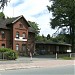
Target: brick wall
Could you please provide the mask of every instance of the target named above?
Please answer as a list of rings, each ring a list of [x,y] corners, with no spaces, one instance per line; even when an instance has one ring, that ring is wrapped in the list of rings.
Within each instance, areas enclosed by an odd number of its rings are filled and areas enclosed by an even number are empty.
[[[23,53],[21,52],[23,52],[22,49],[22,44],[26,45],[24,46],[27,47],[28,35],[28,26],[26,22],[21,18],[20,20],[15,23],[14,22],[13,29],[13,49],[16,50],[16,44],[19,44],[19,52]],[[16,32],[19,32],[19,39],[16,38]],[[25,39],[21,38],[23,37],[23,33],[25,33]],[[26,47],[26,49],[27,49],[27,48]],[[26,50],[25,49],[25,51],[26,51]]]
[[[9,48],[10,46],[10,31],[9,30],[1,29],[0,30],[0,49],[2,46],[2,44],[5,44],[5,47]],[[6,36],[2,37],[2,33],[4,30],[4,35]]]

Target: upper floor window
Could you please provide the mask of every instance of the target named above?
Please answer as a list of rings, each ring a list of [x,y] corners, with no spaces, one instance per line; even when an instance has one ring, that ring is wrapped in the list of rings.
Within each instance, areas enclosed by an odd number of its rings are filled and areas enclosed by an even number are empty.
[[[5,44],[2,44],[2,48],[5,48]]]
[[[6,32],[2,31],[1,30],[2,38],[5,38],[5,33]]]
[[[16,32],[16,38],[19,38],[19,32]]]
[[[26,36],[25,32],[24,31],[22,35],[23,37],[24,40]]]

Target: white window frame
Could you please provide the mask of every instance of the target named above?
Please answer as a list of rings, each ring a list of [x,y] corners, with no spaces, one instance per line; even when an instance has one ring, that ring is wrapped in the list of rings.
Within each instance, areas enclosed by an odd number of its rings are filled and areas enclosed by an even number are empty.
[[[24,31],[22,35],[23,39],[27,38],[26,37],[26,33]]]
[[[19,32],[16,32],[16,38],[19,38]]]
[[[5,32],[3,31],[1,31],[2,38],[5,38]]]
[[[2,48],[5,48],[5,44],[2,44]]]
[[[19,44],[16,44],[16,49],[18,52],[19,48]]]

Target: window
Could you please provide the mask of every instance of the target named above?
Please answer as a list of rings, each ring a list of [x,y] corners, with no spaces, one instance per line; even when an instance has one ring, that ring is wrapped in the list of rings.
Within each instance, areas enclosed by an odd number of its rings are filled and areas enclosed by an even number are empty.
[[[19,32],[16,32],[16,38],[19,38]]]
[[[22,27],[23,29],[23,25],[21,24],[19,24],[21,29]]]
[[[5,33],[6,32],[2,31],[1,30],[2,38],[5,38]]]
[[[24,40],[26,36],[25,32],[24,31],[22,35],[23,37]]]
[[[18,52],[19,48],[19,44],[16,44],[16,49]]]
[[[5,44],[2,44],[2,48],[5,48]]]

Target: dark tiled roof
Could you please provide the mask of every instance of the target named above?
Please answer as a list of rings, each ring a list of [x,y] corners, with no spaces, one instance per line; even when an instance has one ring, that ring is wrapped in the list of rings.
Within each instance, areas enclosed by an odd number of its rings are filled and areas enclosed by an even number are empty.
[[[52,42],[48,43],[44,42],[37,42],[36,40],[36,44],[40,44],[51,45],[60,45],[67,46],[71,46],[71,44],[63,43],[58,43]]]
[[[6,24],[7,23],[5,19],[0,19],[0,28],[2,28],[7,29]]]
[[[28,25],[29,26],[30,26],[24,17],[22,15],[14,18],[1,19],[0,20],[0,28],[7,29],[8,29],[6,25],[13,23],[14,23],[19,19],[22,17],[23,17]]]
[[[15,17],[17,18],[12,18],[4,19],[0,19],[0,28],[7,29],[8,29],[6,25],[9,24],[10,24],[19,17]]]
[[[30,32],[35,33],[37,31],[31,27],[29,27],[28,30]]]

